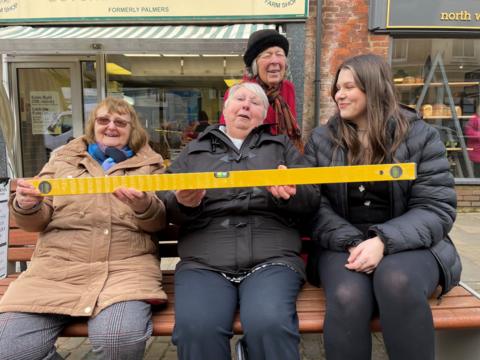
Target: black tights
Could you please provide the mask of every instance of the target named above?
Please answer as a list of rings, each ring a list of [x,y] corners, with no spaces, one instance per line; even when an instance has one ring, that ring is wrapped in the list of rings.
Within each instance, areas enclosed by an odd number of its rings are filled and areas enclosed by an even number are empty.
[[[324,250],[320,256],[319,265],[320,278],[326,294],[327,309],[324,328],[324,340],[327,359],[362,360],[371,358],[371,340],[370,321],[375,311],[379,313],[385,345],[390,359],[429,360],[434,358],[434,331],[432,317],[428,299],[439,283],[439,267],[431,251],[422,249],[394,254],[385,256],[373,274],[358,273],[344,268],[349,254]]]

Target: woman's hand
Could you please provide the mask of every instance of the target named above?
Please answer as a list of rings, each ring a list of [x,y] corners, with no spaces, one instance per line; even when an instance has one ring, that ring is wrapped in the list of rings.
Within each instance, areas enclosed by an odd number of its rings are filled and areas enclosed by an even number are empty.
[[[290,197],[294,196],[296,193],[296,186],[294,185],[281,185],[279,186],[271,186],[267,187],[267,189],[274,197],[279,198],[286,200],[290,199]],[[284,165],[279,165],[277,169],[286,169],[288,168]]]
[[[135,212],[139,214],[143,213],[150,207],[151,203],[151,199],[146,193],[133,188],[120,187],[116,189],[113,193],[114,196],[127,205]]]
[[[198,207],[200,204],[206,193],[206,190],[177,190],[175,193],[176,198],[178,203],[184,206],[189,207]]]
[[[17,179],[17,183],[16,190],[15,200],[18,206],[22,209],[26,210],[31,209],[43,201],[43,197],[41,196],[39,191],[32,185],[23,179]]]
[[[382,259],[384,255],[384,244],[382,240],[377,236],[376,237],[368,239],[362,242],[357,246],[349,249],[350,255],[345,266],[347,269],[359,272],[364,272],[368,274],[372,273],[378,265]]]

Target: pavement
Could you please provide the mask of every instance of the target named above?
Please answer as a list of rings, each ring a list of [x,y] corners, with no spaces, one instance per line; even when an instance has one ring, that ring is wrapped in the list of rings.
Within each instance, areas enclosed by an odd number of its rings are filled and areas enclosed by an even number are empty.
[[[453,229],[451,235],[461,255],[463,267],[462,281],[480,294],[480,212],[475,213],[459,213]],[[73,360],[87,360],[94,359],[89,342],[87,338],[60,338],[57,342],[57,348],[59,353],[64,359]],[[145,356],[145,360],[172,360],[177,359],[176,348],[171,342],[171,337],[153,337],[148,342]],[[303,334],[301,344],[301,356],[302,360],[325,360],[324,356],[322,338],[321,334]],[[389,360],[385,351],[381,334],[375,333],[372,335],[373,347],[372,360]],[[175,266],[175,260],[162,260],[162,268],[171,269]],[[236,335],[232,341],[232,348],[238,337]]]

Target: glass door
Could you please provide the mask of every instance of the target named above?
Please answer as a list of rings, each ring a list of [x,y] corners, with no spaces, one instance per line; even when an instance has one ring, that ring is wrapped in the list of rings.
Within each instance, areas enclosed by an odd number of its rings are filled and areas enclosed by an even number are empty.
[[[36,175],[48,160],[52,151],[65,144],[73,138],[82,134],[84,130],[80,73],[80,65],[76,63],[60,63],[46,64],[38,63],[32,64],[14,63],[12,67],[12,83],[14,92],[17,96],[16,106],[17,132],[17,149],[22,149],[16,160],[21,163],[20,174],[24,177],[30,177]]]

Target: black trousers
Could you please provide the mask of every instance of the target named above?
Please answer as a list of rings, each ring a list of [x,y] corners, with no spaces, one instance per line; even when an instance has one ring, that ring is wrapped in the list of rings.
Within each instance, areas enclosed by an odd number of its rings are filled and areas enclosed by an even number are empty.
[[[303,283],[302,276],[286,266],[273,265],[256,271],[239,284],[232,283],[217,272],[201,269],[181,269],[175,273],[175,327],[172,340],[177,347],[178,358],[184,360],[190,359],[201,360],[231,360],[230,339],[233,335],[232,324],[237,307],[240,306],[240,316],[244,334],[243,342],[246,346],[249,360],[269,359],[274,360],[291,360],[300,359],[299,352],[300,335],[298,329],[298,318],[296,312],[296,299]]]
[[[423,249],[394,254],[385,256],[375,271],[370,275],[347,270],[345,266],[349,254],[341,252],[324,251],[320,256],[318,272],[326,294],[326,315],[324,327],[324,340],[327,359],[364,360],[371,358],[371,341],[370,320],[378,310],[386,348],[390,359],[434,360],[434,331],[431,311],[427,300],[439,284],[439,265],[430,250]]]

